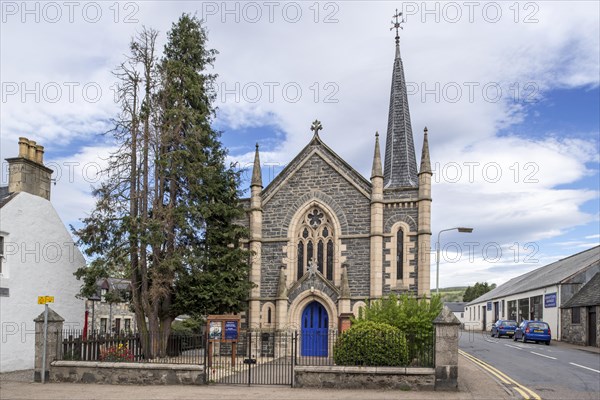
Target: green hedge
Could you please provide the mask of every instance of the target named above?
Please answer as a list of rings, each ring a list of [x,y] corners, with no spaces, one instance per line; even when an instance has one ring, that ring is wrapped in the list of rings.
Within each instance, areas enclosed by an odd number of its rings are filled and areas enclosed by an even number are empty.
[[[337,365],[384,366],[406,366],[408,363],[408,357],[407,344],[405,336],[399,329],[387,324],[367,321],[357,325],[354,325],[346,331],[341,334],[334,346],[334,360]]]

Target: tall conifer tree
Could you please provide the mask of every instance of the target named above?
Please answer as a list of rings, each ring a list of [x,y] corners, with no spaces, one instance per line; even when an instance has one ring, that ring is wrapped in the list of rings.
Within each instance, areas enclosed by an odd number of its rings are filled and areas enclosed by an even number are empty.
[[[217,51],[206,49],[206,32],[197,18],[184,14],[169,32],[163,58],[158,63],[154,54],[156,31],[146,29],[131,42],[131,57],[119,68],[121,112],[116,122],[115,138],[120,147],[111,157],[109,178],[96,189],[97,205],[80,230],[75,231],[89,256],[94,258],[90,267],[81,269],[77,274],[84,279],[83,295],[91,295],[98,277],[117,274],[132,279],[132,304],[143,340],[144,354],[149,357],[164,355],[172,321],[179,314],[205,315],[211,313],[239,312],[245,308],[247,296],[252,284],[248,279],[250,253],[240,245],[247,234],[246,229],[235,223],[245,214],[239,202],[239,174],[225,164],[226,151],[221,145],[219,132],[212,129],[215,75],[205,72],[211,67]]]

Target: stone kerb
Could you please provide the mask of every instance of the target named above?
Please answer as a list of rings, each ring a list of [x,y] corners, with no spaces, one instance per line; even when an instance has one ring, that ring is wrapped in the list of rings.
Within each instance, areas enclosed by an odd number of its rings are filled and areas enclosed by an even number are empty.
[[[433,322],[435,327],[436,334],[435,351],[435,391],[458,391],[458,345],[460,321],[458,319],[446,305],[440,313]]]
[[[49,382],[49,371],[52,360],[53,362],[57,357],[57,353],[59,350],[59,345],[58,341],[63,328],[64,319],[51,308],[49,306],[48,311],[48,322],[47,345],[46,364],[44,369],[45,371],[45,381]],[[34,319],[35,325],[35,348],[34,371],[34,382],[41,382],[42,374],[43,347],[44,335],[44,311],[38,317]]]

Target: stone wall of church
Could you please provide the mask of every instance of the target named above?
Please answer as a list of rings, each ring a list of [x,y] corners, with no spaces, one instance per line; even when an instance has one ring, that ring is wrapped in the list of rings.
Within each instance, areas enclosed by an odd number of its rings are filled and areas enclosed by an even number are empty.
[[[288,238],[288,227],[290,220],[301,206],[314,197],[327,204],[336,213],[335,217],[342,227],[342,232],[336,232],[336,236],[357,235],[364,235],[363,238],[341,239],[347,250],[342,253],[347,259],[350,288],[353,296],[369,296],[369,240],[368,235],[370,231],[370,199],[349,183],[339,172],[317,155],[313,155],[310,160],[287,181],[263,206],[263,239],[282,239],[282,242],[263,242],[262,253],[262,276],[261,297],[272,297],[276,295],[279,269],[284,260],[283,248]],[[296,269],[287,272],[294,274]]]
[[[281,249],[287,244],[284,240],[279,242],[268,242],[262,244],[261,271],[261,297],[266,298],[275,298],[277,294],[279,275],[279,269],[282,264],[282,260],[285,255]]]
[[[358,296],[362,298],[367,298],[370,294],[370,238],[358,238],[356,239],[343,239],[342,242],[348,250],[342,253],[346,258],[348,278],[351,295],[353,297]]]

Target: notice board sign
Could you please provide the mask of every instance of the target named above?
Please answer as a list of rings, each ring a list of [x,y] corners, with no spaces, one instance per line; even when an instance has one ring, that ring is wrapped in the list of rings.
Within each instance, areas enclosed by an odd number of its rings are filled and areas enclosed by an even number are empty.
[[[224,322],[225,334],[225,340],[229,341],[230,340],[236,340],[238,339],[238,335],[239,321],[235,320],[227,320]]]
[[[208,337],[210,341],[229,342],[234,342],[238,341],[240,321],[240,316],[236,315],[208,315],[207,321]]]
[[[544,307],[547,308],[553,308],[557,306],[557,293],[555,292],[553,293],[549,293],[545,294],[544,299]]]
[[[222,338],[222,325],[221,321],[210,321],[209,326],[209,339],[214,340],[221,340]]]

